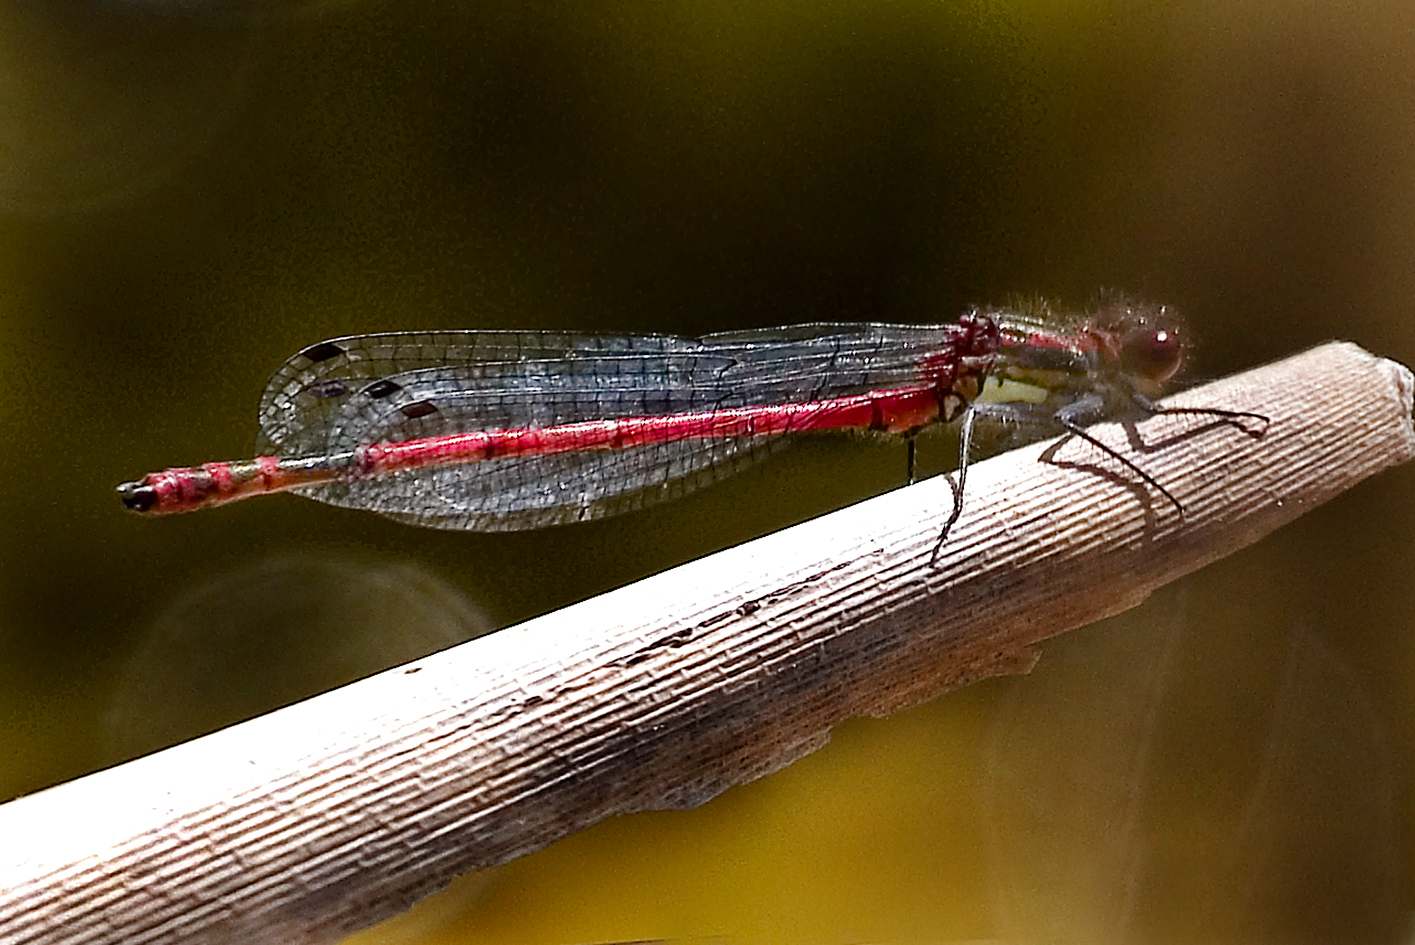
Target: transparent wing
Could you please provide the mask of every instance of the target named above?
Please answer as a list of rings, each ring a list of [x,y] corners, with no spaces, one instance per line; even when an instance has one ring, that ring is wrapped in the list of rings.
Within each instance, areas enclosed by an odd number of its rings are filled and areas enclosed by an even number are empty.
[[[363,335],[323,342],[294,355],[271,379],[260,401],[261,451],[288,457],[338,455],[371,443],[392,443],[475,430],[521,430],[600,419],[701,413],[731,407],[807,402],[918,382],[925,372],[947,364],[957,329],[872,325],[818,325],[702,338],[481,331]],[[674,498],[737,471],[788,442],[790,435],[771,436],[668,440],[625,449],[493,459],[463,466],[400,472],[375,479],[355,480],[301,491],[324,502],[373,511],[425,527],[507,531],[603,517]]]

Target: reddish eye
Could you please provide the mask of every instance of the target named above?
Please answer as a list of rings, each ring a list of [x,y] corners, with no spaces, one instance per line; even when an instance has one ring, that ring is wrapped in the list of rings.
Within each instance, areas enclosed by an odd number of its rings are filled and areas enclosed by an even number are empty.
[[[1183,356],[1182,343],[1174,330],[1149,328],[1135,330],[1126,336],[1122,345],[1120,361],[1123,369],[1132,375],[1158,383],[1162,383],[1170,379],[1180,368]]]

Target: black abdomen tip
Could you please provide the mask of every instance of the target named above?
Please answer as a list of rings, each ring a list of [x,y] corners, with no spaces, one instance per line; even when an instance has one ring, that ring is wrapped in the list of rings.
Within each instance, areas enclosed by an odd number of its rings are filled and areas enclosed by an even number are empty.
[[[123,504],[127,509],[137,512],[148,512],[157,504],[157,492],[150,486],[144,485],[138,482],[129,482],[119,486],[117,491]]]

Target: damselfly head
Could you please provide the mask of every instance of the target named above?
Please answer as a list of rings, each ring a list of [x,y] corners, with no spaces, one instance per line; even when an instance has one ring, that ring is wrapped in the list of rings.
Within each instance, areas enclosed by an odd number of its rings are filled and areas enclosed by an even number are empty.
[[[1141,304],[1126,300],[1107,303],[1096,312],[1091,330],[1100,341],[1100,346],[1106,357],[1144,393],[1156,397],[1165,384],[1178,373],[1184,362],[1185,348],[1178,316],[1169,306]]]
[[[1123,370],[1127,373],[1158,385],[1167,382],[1178,372],[1183,362],[1183,344],[1176,330],[1163,328],[1140,328],[1130,332],[1121,341],[1120,360]]]

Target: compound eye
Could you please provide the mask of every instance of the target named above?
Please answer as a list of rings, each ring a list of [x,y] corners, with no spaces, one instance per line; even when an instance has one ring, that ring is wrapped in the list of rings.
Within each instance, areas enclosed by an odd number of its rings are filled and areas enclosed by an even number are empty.
[[[1145,328],[1130,332],[1123,340],[1120,357],[1122,368],[1131,375],[1161,384],[1170,379],[1181,367],[1183,355],[1183,345],[1178,335],[1173,329]]]

